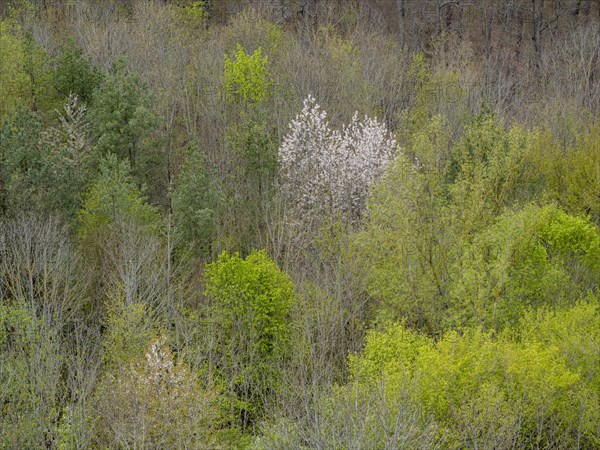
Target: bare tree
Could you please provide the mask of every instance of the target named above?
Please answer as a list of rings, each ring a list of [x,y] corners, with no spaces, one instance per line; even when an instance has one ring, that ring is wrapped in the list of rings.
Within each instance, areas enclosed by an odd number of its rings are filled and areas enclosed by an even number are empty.
[[[405,47],[404,46],[405,22],[405,13],[406,15],[405,6],[405,0],[396,0],[397,12],[398,16],[399,28],[398,34],[399,36],[399,43],[401,48]]]

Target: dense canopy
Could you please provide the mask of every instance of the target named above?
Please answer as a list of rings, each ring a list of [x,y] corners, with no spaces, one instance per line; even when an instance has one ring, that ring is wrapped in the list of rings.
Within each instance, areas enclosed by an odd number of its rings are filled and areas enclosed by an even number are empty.
[[[0,449],[119,449],[600,449],[600,2],[588,0],[455,0],[9,0],[0,2]]]

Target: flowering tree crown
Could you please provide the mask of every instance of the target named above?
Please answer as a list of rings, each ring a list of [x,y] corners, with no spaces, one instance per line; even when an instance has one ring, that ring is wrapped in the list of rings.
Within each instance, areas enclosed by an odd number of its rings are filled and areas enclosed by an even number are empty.
[[[354,223],[360,220],[364,212],[370,188],[375,180],[381,176],[395,152],[396,142],[390,135],[385,125],[372,118],[366,117],[361,122],[356,112],[351,122],[340,130],[332,130],[326,119],[327,115],[311,95],[304,100],[302,112],[290,123],[290,129],[279,150],[282,189],[291,204],[291,211],[297,221],[310,220],[315,217],[340,215],[347,223]]]

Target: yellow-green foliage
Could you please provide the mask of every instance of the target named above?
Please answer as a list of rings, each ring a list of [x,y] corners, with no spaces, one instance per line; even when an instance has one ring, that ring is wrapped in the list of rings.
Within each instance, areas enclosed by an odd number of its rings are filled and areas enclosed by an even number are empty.
[[[552,306],[573,304],[583,296],[588,289],[597,289],[600,284],[600,234],[595,226],[587,218],[570,216],[553,206],[540,207],[530,206],[514,213],[510,212],[500,216],[496,223],[476,236],[471,246],[467,249],[456,270],[460,273],[453,284],[451,306],[447,320],[453,324],[478,324],[491,328],[495,328],[511,323],[515,324],[526,309],[546,304]]]
[[[547,191],[547,195],[555,201],[569,213],[589,215],[596,225],[600,225],[600,150],[600,125],[597,120],[590,119],[585,120],[578,116],[566,128],[571,138],[562,140],[557,136],[547,131],[542,134],[543,139],[528,156],[534,166],[538,181]]]
[[[238,254],[230,255],[224,251],[216,262],[207,265],[205,274],[207,281],[206,294],[215,300],[217,306],[216,311],[225,327],[243,320],[249,327],[250,334],[255,340],[252,344],[258,346],[259,354],[265,356],[284,351],[289,343],[289,324],[287,319],[294,301],[293,285],[290,280],[263,251],[254,251],[245,259]]]
[[[354,242],[360,259],[365,261],[367,283],[370,293],[378,299],[389,313],[405,317],[409,323],[433,332],[437,330],[444,303],[443,296],[447,288],[451,249],[456,238],[452,233],[452,216],[443,202],[443,173],[450,153],[448,124],[440,116],[434,116],[412,139],[414,145],[404,150],[388,168],[384,178],[374,187],[369,204],[369,220],[366,229],[355,237]]]
[[[142,357],[149,341],[157,336],[158,332],[146,305],[138,303],[125,304],[122,299],[112,299],[107,305],[107,317],[106,324],[107,330],[104,336],[103,346],[105,367],[112,372],[116,372],[129,365],[131,361]]]
[[[510,440],[515,446],[529,447],[536,444],[570,446],[577,442],[596,442],[598,429],[592,419],[595,413],[592,407],[597,398],[585,366],[553,344],[552,337],[559,337],[550,331],[545,339],[531,332],[536,327],[556,327],[558,318],[546,315],[528,320],[524,325],[526,332],[496,336],[474,329],[459,333],[455,331],[447,333],[437,343],[397,324],[392,324],[383,331],[371,331],[368,335],[364,351],[350,359],[352,378],[361,385],[370,386],[375,389],[383,383],[388,396],[403,395],[410,386],[411,398],[424,409],[423,414],[432,415],[445,429],[447,433],[452,433],[459,447],[473,445],[473,439],[480,443],[493,437]],[[591,335],[581,333],[575,338],[585,350],[598,340],[598,330]],[[598,308],[581,305],[575,315],[580,316],[584,309],[595,315],[587,321],[598,323]],[[478,436],[471,435],[470,422],[479,423]],[[358,395],[357,387],[352,383],[347,387]],[[597,361],[597,355],[591,354],[587,362]],[[571,315],[570,310],[560,314]]]
[[[589,385],[590,391],[590,400],[596,403],[600,402],[600,363],[598,351],[600,347],[600,311],[597,297],[592,297],[585,301],[581,301],[570,308],[558,310],[546,307],[525,313],[519,323],[518,331],[523,340],[536,343],[541,346],[555,348],[560,355],[567,363],[569,367],[573,367]],[[593,411],[597,417],[600,412],[596,407]]]
[[[349,360],[350,371],[354,378],[375,377],[383,373],[404,376],[412,374],[416,359],[428,348],[432,345],[431,339],[422,334],[410,330],[405,326],[399,323],[390,323],[385,329],[386,333],[374,332],[368,333],[364,350],[360,355],[350,355]]]
[[[261,414],[261,407],[271,394],[281,388],[281,373],[279,363],[288,357],[290,345],[290,312],[295,300],[292,282],[263,251],[254,251],[244,259],[238,254],[230,255],[225,252],[214,262],[205,266],[206,294],[212,301],[212,319],[218,329],[214,344],[220,369],[230,395],[230,414],[238,414],[243,430]]]
[[[117,223],[123,223],[140,227],[138,230],[153,233],[157,231],[160,221],[160,216],[157,209],[146,203],[140,191],[136,186],[129,172],[129,164],[125,161],[118,161],[114,154],[110,154],[101,162],[100,173],[96,181],[89,189],[85,195],[82,209],[78,213],[80,238],[85,242],[94,237],[106,232],[111,225]]]
[[[16,107],[24,101],[24,97],[27,91],[27,86],[28,78],[24,68],[26,55],[23,41],[17,35],[18,26],[10,20],[0,20],[0,97],[2,100],[0,103],[0,119],[13,111]]]
[[[260,47],[255,50],[252,54],[248,55],[244,50],[242,46],[238,44],[237,49],[231,56],[225,54],[224,73],[224,86],[227,93],[233,98],[239,97],[248,103],[260,104],[268,100],[272,90],[270,77],[267,66],[268,61],[268,57],[263,55]]]

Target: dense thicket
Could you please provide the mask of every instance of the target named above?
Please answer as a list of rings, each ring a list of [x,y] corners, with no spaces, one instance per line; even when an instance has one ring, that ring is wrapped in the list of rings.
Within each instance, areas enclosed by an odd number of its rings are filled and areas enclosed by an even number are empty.
[[[486,448],[600,448],[600,3],[589,0],[456,1],[426,0],[155,0],[14,0],[0,3],[0,448],[282,448]]]

